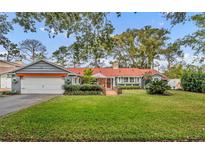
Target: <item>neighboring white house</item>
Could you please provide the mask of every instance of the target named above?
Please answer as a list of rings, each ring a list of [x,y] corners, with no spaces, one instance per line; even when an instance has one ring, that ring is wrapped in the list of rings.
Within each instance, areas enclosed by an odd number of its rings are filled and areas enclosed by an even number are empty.
[[[23,64],[19,62],[9,62],[2,60],[0,60],[0,88],[3,89],[11,89],[12,81],[11,82],[12,78],[11,80],[11,74],[8,73],[23,66]]]
[[[172,89],[181,89],[182,88],[181,85],[181,80],[179,79],[169,79],[168,84]]]

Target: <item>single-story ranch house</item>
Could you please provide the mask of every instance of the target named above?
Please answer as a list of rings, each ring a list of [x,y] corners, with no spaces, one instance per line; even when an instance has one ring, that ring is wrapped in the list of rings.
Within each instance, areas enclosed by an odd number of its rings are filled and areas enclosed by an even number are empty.
[[[40,60],[16,70],[12,73],[14,73],[12,81],[12,89],[22,94],[63,94],[64,90],[63,89],[64,82],[69,78],[72,84],[81,84],[81,78],[86,68],[64,68],[59,66],[55,64],[44,60]],[[106,89],[111,89],[115,87],[124,85],[128,86],[143,86],[143,77],[146,73],[152,75],[153,80],[167,80],[167,78],[163,75],[157,71],[153,69],[149,69],[127,68],[119,68],[116,64],[111,68],[91,68],[93,71],[93,76],[97,79],[97,83],[104,87]]]

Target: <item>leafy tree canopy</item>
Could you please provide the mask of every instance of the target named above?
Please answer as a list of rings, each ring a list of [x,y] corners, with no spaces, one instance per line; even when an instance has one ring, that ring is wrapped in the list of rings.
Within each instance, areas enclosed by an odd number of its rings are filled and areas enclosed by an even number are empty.
[[[171,23],[173,26],[180,23],[185,23],[185,21],[189,21],[191,20],[195,23],[198,28],[199,29],[195,32],[186,36],[180,40],[181,45],[188,46],[192,48],[192,49],[196,51],[194,55],[198,57],[193,61],[199,61],[200,63],[204,63],[205,61],[205,24],[205,13],[198,13],[194,15],[190,16],[187,15],[189,14],[182,12],[176,12],[174,13],[169,13],[165,14],[166,19],[171,21]]]
[[[83,62],[85,62],[86,56],[85,52],[84,52],[80,49],[78,48],[78,44],[74,43],[73,44],[67,47],[68,46],[64,46],[58,47],[60,48],[55,51],[54,51],[52,55],[52,59],[58,64],[65,67],[65,66],[68,67],[75,67]]]
[[[83,52],[88,56],[84,57],[84,60],[87,60],[90,64],[91,65],[95,67],[99,67],[102,65],[102,61],[101,60],[107,57],[111,52],[113,45],[113,41],[111,35],[112,34],[114,29],[111,23],[107,18],[105,15],[101,17],[100,18],[96,26],[91,25],[89,20],[85,20],[81,25],[83,30],[82,29],[82,34],[79,38],[79,36],[76,37],[76,42],[72,45],[74,45],[72,49],[77,52],[79,54]]]
[[[176,26],[174,25],[181,23],[186,23],[184,22],[188,20],[188,17],[186,12],[185,12],[169,12],[167,13],[163,13],[163,16],[167,19],[165,20],[170,20],[172,26]]]
[[[0,14],[0,46],[2,46],[4,48],[5,52],[1,53],[0,52],[0,57],[6,59],[4,60],[10,61],[15,60],[13,59],[18,58],[20,57],[20,53],[18,48],[16,44],[11,42],[5,35],[9,33],[12,29],[13,31],[12,23],[8,21],[7,20],[8,16],[4,14]]]
[[[58,65],[60,65],[64,67],[68,65],[67,62],[68,51],[68,47],[64,46],[60,46],[62,47],[59,47],[59,49],[53,52],[52,57]]]
[[[76,58],[75,54],[79,55],[79,52],[83,52],[87,54],[86,58],[92,66],[98,67],[102,64],[100,62],[102,58],[105,58],[107,54],[111,51],[112,45],[112,40],[110,35],[114,29],[111,23],[107,18],[107,13],[93,12],[95,13],[71,13],[73,12],[65,13],[51,13],[47,12],[35,13],[23,13],[16,13],[16,16],[13,21],[23,27],[25,32],[31,31],[32,32],[36,32],[36,23],[40,22],[44,22],[44,29],[48,32],[50,37],[55,37],[57,34],[62,33],[66,34],[69,38],[72,34],[76,38],[76,42],[72,47],[72,51],[76,51],[74,55]],[[121,14],[117,13],[118,17]]]
[[[182,77],[183,73],[184,70],[182,65],[181,64],[177,64],[171,67],[166,71],[165,72],[164,74],[169,78],[172,79],[178,78],[177,79]]]
[[[167,62],[168,62],[168,64],[167,68],[170,69],[172,65],[173,65],[179,61],[179,59],[184,57],[184,54],[180,47],[180,44],[175,42],[173,43],[169,43],[164,47],[166,48],[162,49],[162,54]]]
[[[161,29],[157,28],[153,28],[150,26],[145,26],[144,28],[138,29],[129,30],[129,29],[125,32],[121,34],[114,37],[115,41],[114,53],[114,57],[118,59],[119,62],[128,62],[120,65],[125,65],[125,66],[129,65],[129,67],[130,67],[150,68],[154,66],[153,62],[155,58],[158,58],[162,51],[162,49],[168,39],[168,35],[169,33],[170,32],[165,29],[161,28]]]
[[[12,20],[16,23],[23,27],[25,32],[31,31],[32,32],[36,32],[36,23],[40,22],[44,22],[45,29],[49,34],[52,37],[60,33],[66,33],[68,38],[72,34],[78,34],[83,33],[83,30],[86,30],[84,22],[89,22],[89,25],[85,25],[89,27],[92,25],[93,27],[97,27],[103,20],[107,13],[93,13],[85,12],[87,13],[69,12],[60,13],[58,12],[38,12],[40,13],[16,12],[16,17]]]

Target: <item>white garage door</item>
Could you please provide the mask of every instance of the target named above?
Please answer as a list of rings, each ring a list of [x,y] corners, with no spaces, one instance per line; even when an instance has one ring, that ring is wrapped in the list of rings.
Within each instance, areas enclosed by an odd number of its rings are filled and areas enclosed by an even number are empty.
[[[24,94],[63,94],[64,91],[62,86],[64,85],[64,78],[56,77],[23,77],[21,80],[21,93]]]

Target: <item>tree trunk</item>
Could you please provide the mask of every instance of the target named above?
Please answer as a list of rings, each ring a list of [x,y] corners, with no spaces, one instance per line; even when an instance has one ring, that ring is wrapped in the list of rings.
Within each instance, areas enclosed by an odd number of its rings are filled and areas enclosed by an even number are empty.
[[[33,48],[32,50],[32,62],[36,61],[35,60],[35,53]]]
[[[94,59],[94,67],[98,67],[99,68],[98,62],[98,58],[96,56]]]
[[[142,68],[146,68],[147,67],[145,63],[146,63],[146,57],[144,56],[142,56],[141,65],[140,67]]]
[[[168,60],[168,66],[167,64],[168,71],[171,67],[171,64]]]
[[[9,54],[6,56],[6,60],[9,62],[10,61]]]

